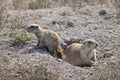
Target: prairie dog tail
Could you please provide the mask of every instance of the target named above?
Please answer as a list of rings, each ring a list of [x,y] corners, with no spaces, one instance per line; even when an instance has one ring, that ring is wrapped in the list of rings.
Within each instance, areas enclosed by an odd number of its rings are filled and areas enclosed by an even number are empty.
[[[57,49],[57,54],[58,58],[61,58],[62,59],[63,54],[63,50],[61,46],[59,45]]]

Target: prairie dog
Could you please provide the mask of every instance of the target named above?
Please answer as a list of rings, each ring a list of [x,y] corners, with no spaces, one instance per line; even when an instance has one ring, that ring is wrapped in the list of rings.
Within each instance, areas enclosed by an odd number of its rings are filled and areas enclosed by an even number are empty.
[[[82,44],[77,43],[73,43],[67,47],[65,51],[63,57],[62,55],[63,60],[64,60],[69,63],[76,66],[91,66],[97,61],[96,56],[96,49],[98,45],[98,43],[93,39],[88,39],[84,40]]]
[[[60,39],[59,35],[55,32],[49,29],[42,29],[39,25],[35,24],[33,24],[29,25],[29,26],[26,30],[29,32],[34,33],[38,39],[38,43],[37,46],[46,47],[48,50],[52,55],[56,55],[57,53],[58,58],[62,58],[63,51],[60,44]]]

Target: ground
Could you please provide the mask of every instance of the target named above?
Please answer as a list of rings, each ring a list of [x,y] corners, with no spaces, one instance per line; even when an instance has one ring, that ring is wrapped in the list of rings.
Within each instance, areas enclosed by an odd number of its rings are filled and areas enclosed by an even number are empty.
[[[34,71],[32,74],[32,70],[36,69],[36,67],[38,67],[42,66],[46,68],[48,72],[50,72],[58,76],[59,77],[52,80],[114,80],[119,80],[120,78],[120,48],[119,50],[120,44],[120,20],[115,14],[115,9],[112,7],[104,6],[106,7],[88,5],[88,6],[78,9],[74,10],[70,7],[65,7],[49,9],[30,10],[26,10],[18,11],[8,10],[7,12],[3,13],[3,16],[5,20],[3,27],[4,26],[11,26],[20,23],[18,24],[21,24],[14,28],[10,29],[6,28],[1,31],[0,42],[0,68],[1,66],[0,73],[0,79],[3,80],[9,80],[14,77],[15,80],[20,80],[18,79],[26,80],[30,80],[29,76],[27,75],[34,76],[35,78]],[[28,27],[27,25],[32,23],[36,23],[42,26],[42,28],[46,27],[57,32],[60,36],[63,41],[68,42],[72,40],[74,41],[72,42],[79,42],[81,43],[84,39],[93,38],[99,43],[99,47],[97,48],[99,57],[97,64],[91,67],[80,67],[71,65],[68,63],[60,59],[58,59],[52,56],[46,51],[42,49],[36,48],[34,47],[37,43],[37,39],[36,39],[35,35],[31,34],[30,35],[32,38],[26,45],[22,46],[11,46],[11,39],[8,34],[12,31],[20,30],[26,28],[24,27]],[[99,10],[103,9],[107,10],[107,14],[102,16],[99,15]],[[69,22],[73,22],[73,26],[70,26],[66,24]],[[45,79],[39,78],[34,80],[43,80]],[[17,22],[15,24],[11,21]],[[5,21],[8,20],[8,22],[5,23]]]

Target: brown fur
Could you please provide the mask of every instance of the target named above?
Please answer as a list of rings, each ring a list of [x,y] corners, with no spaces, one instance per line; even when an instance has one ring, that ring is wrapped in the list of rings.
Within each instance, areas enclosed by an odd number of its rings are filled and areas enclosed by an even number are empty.
[[[36,33],[35,34],[38,39],[38,43],[37,46],[42,46],[47,48],[49,52],[53,55],[56,55],[56,53],[59,58],[62,58],[63,52],[63,51],[60,44],[60,39],[59,35],[55,32],[49,29],[42,29],[39,25],[35,24],[31,24],[27,29],[28,32]],[[53,53],[55,54],[52,54]]]
[[[97,61],[96,57],[96,53],[95,49],[98,45],[98,44],[95,40],[91,39],[86,39],[85,42],[84,40],[82,44],[77,43],[73,43],[67,47],[67,48],[64,53],[63,58],[62,56],[63,60],[64,60],[73,65],[78,66],[91,66]]]

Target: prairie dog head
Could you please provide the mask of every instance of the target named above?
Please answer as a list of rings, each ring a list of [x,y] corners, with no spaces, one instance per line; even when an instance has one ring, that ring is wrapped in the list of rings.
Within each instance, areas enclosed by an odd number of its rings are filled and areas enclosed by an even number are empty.
[[[83,41],[82,45],[85,50],[89,52],[90,52],[94,49],[97,48],[98,44],[97,41],[96,41],[93,39],[87,39]]]
[[[43,30],[39,25],[35,24],[30,24],[28,28],[26,30],[31,33],[42,33],[43,31]]]

